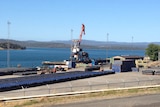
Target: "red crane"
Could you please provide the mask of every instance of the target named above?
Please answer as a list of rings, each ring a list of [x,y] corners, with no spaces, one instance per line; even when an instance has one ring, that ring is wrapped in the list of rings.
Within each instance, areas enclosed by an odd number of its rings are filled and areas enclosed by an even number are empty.
[[[80,34],[79,42],[81,42],[83,33],[85,36],[85,25],[83,23],[82,26]]]

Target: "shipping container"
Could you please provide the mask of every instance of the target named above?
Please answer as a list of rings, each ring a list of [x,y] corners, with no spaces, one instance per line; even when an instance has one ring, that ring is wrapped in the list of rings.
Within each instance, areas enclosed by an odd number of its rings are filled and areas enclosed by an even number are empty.
[[[130,68],[135,67],[136,67],[135,61],[133,60],[126,60],[122,62],[121,72],[125,72],[132,71],[132,69]]]
[[[121,72],[121,65],[116,64],[112,64],[112,70],[117,73]]]

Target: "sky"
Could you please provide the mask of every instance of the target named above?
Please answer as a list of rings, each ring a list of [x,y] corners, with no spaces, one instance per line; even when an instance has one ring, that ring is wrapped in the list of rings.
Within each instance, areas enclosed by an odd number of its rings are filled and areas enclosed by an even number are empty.
[[[105,41],[128,42],[160,42],[160,0],[0,0],[0,39],[9,39],[26,41],[27,40],[46,41],[63,40],[78,39],[80,34],[81,29],[81,25],[84,24],[86,33],[82,38],[86,40]],[[8,21],[11,23],[8,28]],[[71,33],[71,29],[74,31]],[[108,33],[108,39],[106,38]],[[9,31],[9,36],[7,35]]]

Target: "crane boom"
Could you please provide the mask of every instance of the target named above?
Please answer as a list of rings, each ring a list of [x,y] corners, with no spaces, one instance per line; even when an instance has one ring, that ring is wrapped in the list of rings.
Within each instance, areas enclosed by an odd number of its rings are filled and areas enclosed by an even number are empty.
[[[82,40],[82,35],[84,34],[85,36],[85,25],[83,23],[82,26],[80,34],[79,42],[83,41]]]

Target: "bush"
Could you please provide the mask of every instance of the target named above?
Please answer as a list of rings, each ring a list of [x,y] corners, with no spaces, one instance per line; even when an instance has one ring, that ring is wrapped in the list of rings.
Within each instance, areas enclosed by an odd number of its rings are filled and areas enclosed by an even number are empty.
[[[146,52],[145,52],[147,56],[149,56],[151,60],[155,61],[158,60],[158,54],[160,50],[160,45],[154,44],[149,44],[147,48],[146,47]]]

